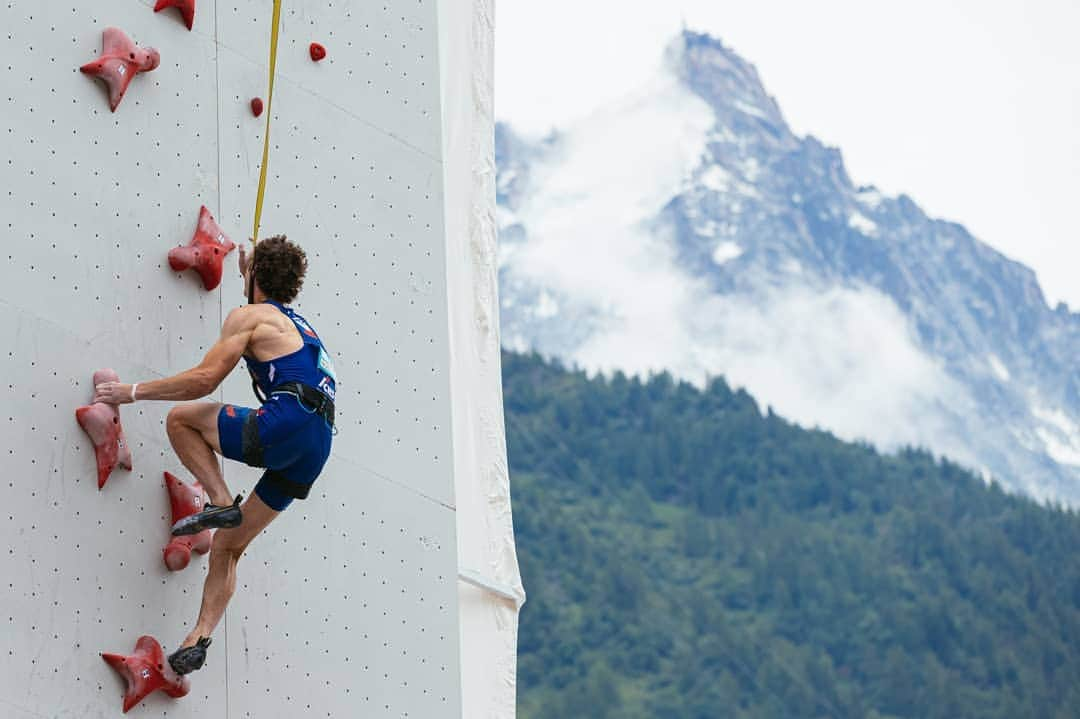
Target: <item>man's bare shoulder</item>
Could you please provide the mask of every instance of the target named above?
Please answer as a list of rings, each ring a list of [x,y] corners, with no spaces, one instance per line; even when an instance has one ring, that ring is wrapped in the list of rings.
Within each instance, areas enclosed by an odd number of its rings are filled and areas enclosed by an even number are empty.
[[[232,310],[228,314],[223,325],[223,332],[227,333],[248,332],[254,331],[262,325],[269,324],[276,326],[280,323],[281,313],[272,306],[260,303],[256,304],[243,305]]]
[[[241,306],[231,311],[223,328],[223,334],[244,336],[246,347],[245,352],[261,360],[267,360],[296,350],[298,345],[302,345],[303,341],[292,321],[272,304],[258,303]]]

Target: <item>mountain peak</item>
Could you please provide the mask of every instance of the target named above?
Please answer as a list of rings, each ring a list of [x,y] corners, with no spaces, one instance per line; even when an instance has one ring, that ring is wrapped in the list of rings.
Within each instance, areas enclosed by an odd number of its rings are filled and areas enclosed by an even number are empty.
[[[767,94],[755,67],[713,36],[684,28],[666,47],[665,58],[669,68],[694,92],[712,107],[721,123],[732,123],[737,127],[747,123],[767,126],[775,134],[788,137],[792,135],[775,100]]]
[[[548,143],[518,143],[505,131],[498,138],[503,332],[511,347],[531,347],[592,369],[618,368],[635,373],[665,368],[688,380],[722,374],[789,418],[888,448],[910,445],[928,446],[1025,492],[1080,504],[1080,321],[1064,307],[1049,309],[1032,272],[978,241],[959,224],[928,216],[911,197],[852,183],[839,150],[793,134],[753,66],[709,34],[685,30],[668,43],[665,72]]]

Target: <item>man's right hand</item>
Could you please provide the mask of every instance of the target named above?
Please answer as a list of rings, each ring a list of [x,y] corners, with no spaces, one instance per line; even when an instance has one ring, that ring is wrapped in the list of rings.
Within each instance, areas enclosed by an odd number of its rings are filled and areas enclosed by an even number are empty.
[[[238,266],[241,276],[246,276],[247,270],[250,262],[250,258],[247,252],[246,244],[242,243],[239,245],[238,262]]]

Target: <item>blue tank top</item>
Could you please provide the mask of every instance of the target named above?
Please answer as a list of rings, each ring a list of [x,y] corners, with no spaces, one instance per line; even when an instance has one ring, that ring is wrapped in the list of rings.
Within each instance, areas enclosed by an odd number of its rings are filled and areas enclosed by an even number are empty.
[[[269,396],[276,387],[288,382],[296,382],[318,389],[333,400],[336,393],[336,376],[331,358],[317,334],[307,321],[291,309],[276,302],[267,299],[266,303],[275,306],[293,322],[299,332],[304,344],[295,352],[264,362],[244,356],[249,373],[265,395]]]

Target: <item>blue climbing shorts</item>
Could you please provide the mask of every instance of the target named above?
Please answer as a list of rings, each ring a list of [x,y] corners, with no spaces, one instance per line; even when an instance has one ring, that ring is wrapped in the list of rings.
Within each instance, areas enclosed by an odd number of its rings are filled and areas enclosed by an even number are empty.
[[[253,466],[267,469],[253,491],[273,510],[282,511],[291,504],[296,495],[284,489],[282,479],[294,489],[310,489],[329,457],[333,431],[331,426],[323,417],[304,406],[296,396],[283,393],[273,395],[258,409],[223,404],[218,416],[219,440],[223,456]]]

